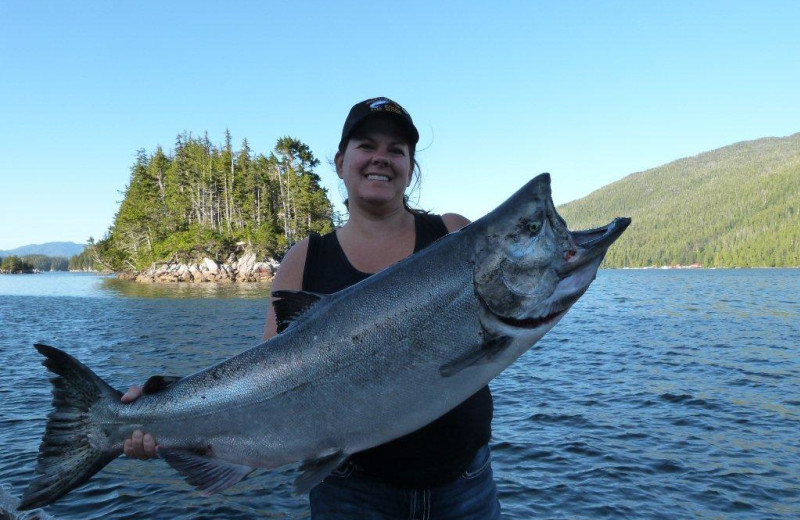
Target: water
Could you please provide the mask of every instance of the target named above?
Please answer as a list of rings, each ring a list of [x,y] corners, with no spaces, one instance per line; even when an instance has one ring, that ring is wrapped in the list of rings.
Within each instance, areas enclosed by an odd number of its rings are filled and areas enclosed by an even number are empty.
[[[800,309],[800,270],[623,271],[601,271],[591,289],[544,339],[492,383],[496,409],[492,442],[495,472],[505,519],[574,518],[754,519],[800,517]],[[55,273],[38,275],[0,275],[0,480],[18,496],[33,476],[35,459],[50,401],[48,377],[32,344],[38,341],[62,347],[92,367],[102,377],[122,389],[153,374],[187,374],[256,344],[262,333],[267,289],[259,286],[143,286],[90,275]],[[46,509],[56,518],[307,518],[307,498],[290,496],[293,469],[259,472],[220,495],[204,499],[162,461],[139,462],[119,458],[82,487]]]

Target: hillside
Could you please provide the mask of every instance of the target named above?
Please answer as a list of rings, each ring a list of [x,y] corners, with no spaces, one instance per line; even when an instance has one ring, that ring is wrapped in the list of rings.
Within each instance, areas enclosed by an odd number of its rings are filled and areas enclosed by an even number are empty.
[[[559,211],[573,230],[606,224],[613,216],[631,216],[634,223],[609,252],[604,265],[608,267],[637,267],[699,263],[706,267],[755,267],[800,266],[800,133],[781,138],[767,138],[735,144],[630,175],[587,196],[559,207]]]
[[[51,257],[58,257],[69,258],[84,251],[85,245],[72,242],[48,242],[50,243],[28,245],[19,247],[11,250],[0,250],[0,257],[13,256],[43,255]]]

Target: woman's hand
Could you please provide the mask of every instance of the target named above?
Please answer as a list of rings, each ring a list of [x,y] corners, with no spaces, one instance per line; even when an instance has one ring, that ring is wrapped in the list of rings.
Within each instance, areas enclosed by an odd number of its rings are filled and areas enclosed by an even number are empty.
[[[154,458],[158,458],[155,440],[151,434],[142,432],[141,430],[135,430],[130,439],[126,439],[124,443],[124,454],[128,457],[143,460]],[[142,388],[138,386],[131,386],[121,398],[121,401],[126,404],[134,401],[142,395]]]

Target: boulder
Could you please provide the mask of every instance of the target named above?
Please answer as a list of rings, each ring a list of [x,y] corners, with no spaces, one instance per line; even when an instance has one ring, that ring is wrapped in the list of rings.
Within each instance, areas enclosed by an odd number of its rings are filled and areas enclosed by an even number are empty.
[[[130,278],[142,283],[179,282],[231,282],[235,281],[250,282],[266,282],[271,280],[277,270],[279,263],[272,258],[260,262],[254,252],[245,250],[239,257],[231,253],[226,262],[219,264],[211,258],[205,257],[199,263],[187,264],[174,261],[154,264]]]
[[[201,269],[210,273],[216,274],[219,270],[219,265],[212,259],[205,257],[201,265]]]

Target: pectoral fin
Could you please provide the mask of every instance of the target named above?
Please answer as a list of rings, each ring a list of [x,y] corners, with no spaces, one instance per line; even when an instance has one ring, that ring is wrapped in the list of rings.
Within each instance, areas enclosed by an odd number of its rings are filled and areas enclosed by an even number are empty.
[[[312,488],[321,482],[347,459],[347,455],[340,451],[334,452],[317,458],[304,461],[299,468],[302,473],[297,478],[294,483],[294,494],[305,494]]]
[[[477,349],[454,359],[444,364],[440,368],[440,374],[444,377],[450,377],[469,367],[484,363],[490,362],[500,353],[508,347],[513,339],[507,336],[493,336],[488,339]]]
[[[244,478],[255,469],[246,465],[232,463],[206,455],[195,450],[172,448],[165,448],[159,447],[158,453],[167,463],[184,476],[187,482],[201,491],[205,497],[222,491],[244,479]]]

